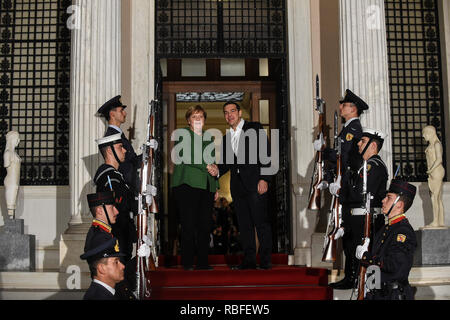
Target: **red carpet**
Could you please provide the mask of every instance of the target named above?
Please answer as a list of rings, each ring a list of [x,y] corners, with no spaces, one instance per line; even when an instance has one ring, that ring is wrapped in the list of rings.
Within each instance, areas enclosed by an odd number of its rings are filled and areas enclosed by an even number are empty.
[[[210,255],[209,262],[215,270],[203,271],[186,271],[179,265],[180,257],[160,257],[158,269],[149,273],[152,290],[150,299],[157,300],[332,300],[333,292],[331,288],[327,287],[328,277],[326,269],[308,268],[291,266],[287,265],[288,255],[278,255],[274,254],[272,258],[273,269],[269,270],[231,270],[230,266],[239,264],[243,256]]]

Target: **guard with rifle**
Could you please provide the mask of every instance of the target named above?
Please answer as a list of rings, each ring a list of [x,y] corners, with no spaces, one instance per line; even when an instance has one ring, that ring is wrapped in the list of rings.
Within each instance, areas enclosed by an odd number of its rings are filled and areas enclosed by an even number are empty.
[[[328,164],[324,179],[320,187],[321,189],[325,189],[329,184],[331,195],[338,195],[341,185],[346,185],[350,176],[360,168],[362,162],[362,158],[357,144],[362,136],[362,128],[359,117],[364,111],[369,109],[368,105],[359,97],[350,90],[346,90],[346,95],[339,103],[339,115],[345,122],[341,131],[338,136],[341,146],[340,154],[342,173],[342,179],[334,181],[335,176],[337,176],[337,154],[336,149],[325,147],[325,141],[322,137],[313,142],[315,150],[322,150],[323,158]],[[350,266],[346,258],[346,277],[341,281],[329,285],[334,288],[347,288],[353,286],[352,272]],[[345,211],[343,207],[342,212],[342,220],[345,220],[349,213],[349,210]],[[346,194],[338,196],[341,204],[345,203]],[[343,242],[345,252],[347,242]],[[340,229],[338,233],[343,232]],[[351,257],[354,256],[352,252]]]
[[[331,206],[330,206],[328,222],[325,237],[324,247],[322,261],[324,262],[333,263],[336,261],[337,253],[337,243],[338,239],[342,236],[343,229],[340,227],[342,222],[342,207],[338,194],[332,196]],[[334,120],[334,147],[336,151],[337,161],[336,177],[334,181],[337,183],[342,180],[342,168],[341,145],[342,144],[341,140],[338,136],[338,115],[335,111]]]
[[[340,194],[342,199],[343,222],[338,237],[342,236],[345,255],[346,256],[345,271],[345,277],[343,281],[336,284],[335,289],[349,289],[354,287],[355,285],[358,268],[358,262],[354,257],[355,248],[362,243],[364,239],[366,213],[370,213],[370,229],[366,230],[371,234],[375,234],[378,230],[384,226],[384,217],[381,213],[381,202],[384,196],[388,178],[388,170],[382,159],[378,155],[384,143],[385,136],[382,132],[367,128],[364,128],[361,138],[357,145],[360,153],[363,159],[363,165],[355,172],[349,172],[348,177],[340,190]],[[366,199],[366,194],[370,194],[370,199]],[[367,209],[367,201],[370,200],[370,205]]]
[[[324,140],[324,133],[325,117],[324,112],[325,102],[320,96],[320,86],[319,77],[317,74],[316,79],[316,110],[319,115],[319,122],[318,126],[319,132],[317,141],[321,142],[316,148],[315,144],[316,156],[314,168],[314,172],[312,178],[310,188],[308,207],[309,210],[321,210],[321,201],[322,189],[325,189],[328,185],[326,182],[324,185],[324,161],[323,154],[324,144],[322,143]]]
[[[124,161],[120,163],[119,170],[123,175],[126,183],[135,190],[139,190],[139,183],[137,171],[140,167],[142,159],[141,155],[137,156],[132,145],[125,135],[120,127],[126,120],[127,113],[126,110],[127,106],[122,103],[120,94],[108,101],[99,108],[98,113],[105,118],[108,123],[108,127],[104,136],[107,137],[116,134],[120,134],[121,136],[123,146],[127,152]],[[130,139],[134,138],[130,134]]]
[[[413,185],[398,179],[393,179],[386,196],[382,201],[382,213],[387,217],[389,222],[380,230],[376,234],[373,241],[369,239],[365,239],[364,244],[357,247],[355,252],[356,258],[360,260],[361,265],[367,267],[372,265],[379,266],[381,273],[380,286],[367,292],[365,300],[414,300],[414,295],[413,290],[408,281],[409,274],[413,264],[414,252],[417,246],[417,242],[414,230],[406,218],[405,214],[412,204],[416,193],[416,187]],[[368,249],[371,242],[372,248]]]
[[[116,223],[112,225],[112,233],[118,240],[121,251],[125,256],[120,259],[125,266],[125,280],[117,285],[118,294],[122,293],[127,295],[128,298],[132,297],[132,291],[134,290],[135,278],[135,268],[136,262],[131,260],[132,256],[133,243],[137,242],[136,228],[134,222],[134,217],[137,213],[138,209],[137,194],[128,185],[125,181],[123,175],[118,170],[119,166],[125,159],[126,150],[123,146],[122,141],[121,134],[115,134],[97,140],[97,144],[105,162],[98,169],[94,177],[97,192],[112,191],[114,195],[115,205],[119,213],[117,217]]]
[[[137,262],[136,269],[136,297],[141,300],[150,297],[150,279],[148,275],[148,271],[154,271],[158,265],[158,254],[157,250],[158,240],[158,228],[156,216],[159,212],[156,199],[157,189],[154,185],[156,184],[155,177],[156,168],[155,165],[155,154],[157,147],[157,143],[154,139],[155,133],[155,121],[157,100],[152,100],[149,104],[149,114],[148,118],[146,140],[142,147],[142,161],[140,175],[140,191],[138,195],[137,234],[136,258]]]

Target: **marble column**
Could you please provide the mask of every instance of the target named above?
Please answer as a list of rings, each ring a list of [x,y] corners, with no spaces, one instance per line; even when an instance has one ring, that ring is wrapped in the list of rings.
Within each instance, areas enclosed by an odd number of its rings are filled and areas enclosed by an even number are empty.
[[[131,65],[131,97],[130,104],[134,107],[130,118],[135,119],[135,139],[132,141],[134,149],[138,151],[142,144],[146,139],[146,133],[149,109],[148,106],[150,101],[154,99],[155,83],[155,2],[146,0],[134,0],[130,2],[131,22],[131,53],[130,57]],[[134,113],[137,113],[137,118]]]
[[[390,106],[389,77],[386,32],[384,0],[340,0],[340,8],[341,60],[341,75],[342,93],[349,89],[366,101],[370,108],[361,118],[362,126],[381,130],[388,135],[380,155],[388,167],[390,179],[393,175],[392,162],[391,117]]]
[[[312,143],[312,138],[314,134],[314,125],[317,121],[313,107],[313,88],[314,80],[312,64],[311,29],[311,10],[310,1],[287,0],[288,21],[289,65],[289,85],[291,136],[292,196],[292,228],[295,265],[311,265],[311,237],[314,232],[317,217],[317,213],[307,210],[308,197],[311,167],[315,152]]]
[[[86,194],[96,192],[92,180],[95,173],[102,161],[95,140],[103,136],[105,131],[105,123],[103,119],[96,116],[97,109],[106,101],[116,95],[121,94],[121,0],[74,0],[72,8],[74,22],[68,27],[72,26],[71,81],[70,172],[70,189],[71,194],[70,209],[72,217],[69,223],[69,229],[61,236],[60,247],[60,269],[64,272],[69,265],[79,265],[83,271],[88,271],[87,264],[82,262],[78,257],[83,251],[86,232],[92,219],[87,205]]]
[[[121,1],[117,0],[76,0],[74,4],[79,12],[80,24],[72,32],[71,79],[71,105],[70,162],[71,210],[72,218],[70,224],[80,224],[84,215],[90,216],[86,200],[86,194],[93,192],[95,188],[92,183],[92,179],[102,160],[97,147],[95,140],[103,136],[105,131],[105,121],[95,115],[101,105],[112,97],[121,93]]]

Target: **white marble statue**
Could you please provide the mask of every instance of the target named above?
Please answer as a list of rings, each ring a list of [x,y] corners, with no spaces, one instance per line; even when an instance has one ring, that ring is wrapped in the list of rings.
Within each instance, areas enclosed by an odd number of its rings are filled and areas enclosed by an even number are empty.
[[[6,202],[8,211],[8,215],[13,219],[15,218],[15,214],[17,197],[20,181],[20,171],[21,159],[14,149],[18,146],[20,141],[20,137],[18,132],[14,131],[10,131],[6,136],[6,147],[3,156],[4,162],[4,166],[7,170],[7,174],[4,180],[5,194]]]
[[[443,186],[443,179],[445,175],[445,170],[442,163],[443,151],[442,145],[437,136],[435,128],[432,126],[427,126],[423,128],[422,135],[426,142],[427,141],[429,145],[425,151],[427,163],[428,184],[430,193],[433,211],[433,221],[424,228],[439,228],[445,226],[444,215],[444,211],[442,198]]]

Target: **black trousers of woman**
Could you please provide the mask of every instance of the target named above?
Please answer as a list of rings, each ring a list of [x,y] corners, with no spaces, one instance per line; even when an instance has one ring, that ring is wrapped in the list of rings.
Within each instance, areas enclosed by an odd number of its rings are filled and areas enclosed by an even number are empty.
[[[214,193],[201,189],[191,187],[184,184],[173,189],[181,226],[181,256],[183,267],[186,269],[193,267],[195,253],[197,253],[197,267],[204,267],[208,266],[208,257],[210,238],[212,216],[212,212],[214,201]]]

